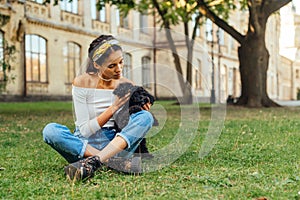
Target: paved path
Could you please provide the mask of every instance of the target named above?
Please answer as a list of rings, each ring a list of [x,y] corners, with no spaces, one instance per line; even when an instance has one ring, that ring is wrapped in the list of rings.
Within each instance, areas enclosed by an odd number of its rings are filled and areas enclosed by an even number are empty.
[[[299,100],[295,101],[297,100],[293,101],[280,101],[276,100],[274,101],[283,106],[300,106],[300,101]]]

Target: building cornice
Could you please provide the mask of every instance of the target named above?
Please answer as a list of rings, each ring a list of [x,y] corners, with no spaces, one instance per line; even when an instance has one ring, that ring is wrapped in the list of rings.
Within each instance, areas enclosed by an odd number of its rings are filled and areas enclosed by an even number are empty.
[[[99,35],[99,32],[95,31],[91,31],[83,28],[77,28],[71,25],[61,24],[56,22],[52,22],[47,20],[35,18],[27,16],[26,15],[26,19],[28,23],[40,25],[47,27],[53,28],[64,31],[81,34],[89,36],[93,36],[94,37]]]

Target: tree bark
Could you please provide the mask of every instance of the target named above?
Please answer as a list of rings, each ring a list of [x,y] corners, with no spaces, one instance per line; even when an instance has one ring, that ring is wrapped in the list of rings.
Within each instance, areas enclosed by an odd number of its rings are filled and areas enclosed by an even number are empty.
[[[267,83],[266,85],[269,57],[269,53],[265,46],[264,40],[260,37],[256,37],[252,35],[247,38],[247,40],[238,48],[238,54],[240,62],[240,72],[242,88],[241,96],[238,101],[236,105],[243,105],[249,107],[264,107],[279,106],[270,99],[267,93]]]

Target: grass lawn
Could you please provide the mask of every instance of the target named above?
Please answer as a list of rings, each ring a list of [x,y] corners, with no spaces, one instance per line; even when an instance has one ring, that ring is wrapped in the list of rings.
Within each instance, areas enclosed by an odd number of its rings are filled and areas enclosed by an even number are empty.
[[[27,103],[0,103],[0,199],[7,199],[226,199],[256,199],[263,196],[269,199],[300,199],[300,107],[251,109],[231,107],[227,107],[227,113],[222,132],[216,144],[206,157],[199,159],[199,152],[211,119],[211,108],[207,105],[200,105],[200,117],[197,122],[195,137],[189,145],[186,151],[173,162],[159,170],[146,173],[139,176],[127,175],[107,169],[97,172],[94,178],[86,182],[73,183],[68,181],[64,174],[63,168],[67,163],[62,157],[43,142],[41,133],[44,126],[50,122],[56,122],[67,125],[70,129],[74,129],[72,106],[70,102],[29,102]],[[169,145],[175,148],[180,148],[180,142],[177,146],[172,140],[177,134],[182,122],[185,118],[180,118],[181,109],[167,101],[158,101],[153,108],[162,125],[153,128],[152,135],[148,140],[148,146],[153,153]],[[188,129],[182,129],[183,137],[188,137]],[[185,106],[184,109],[195,109],[190,106]]]

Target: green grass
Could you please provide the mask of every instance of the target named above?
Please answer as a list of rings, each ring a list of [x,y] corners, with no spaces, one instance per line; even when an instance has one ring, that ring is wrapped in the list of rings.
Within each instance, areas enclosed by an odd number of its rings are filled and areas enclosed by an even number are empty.
[[[64,175],[63,168],[67,163],[63,158],[42,141],[41,131],[48,122],[57,122],[67,125],[70,129],[74,129],[72,106],[71,102],[35,102],[31,103],[0,103],[0,198],[5,199],[226,199],[255,199],[259,197],[266,197],[270,199],[300,199],[300,169],[300,107],[252,109],[228,107],[224,128],[217,143],[211,152],[205,157],[200,159],[198,155],[203,140],[209,124],[211,111],[209,105],[200,105],[201,116],[197,133],[192,143],[184,154],[169,165],[157,171],[146,173],[140,176],[127,175],[108,170],[98,171],[95,177],[89,181],[76,183],[69,182]],[[176,135],[181,123],[179,107],[172,104],[173,102],[163,101],[156,103],[159,107],[154,107],[153,111],[161,121],[166,120],[164,127],[154,127],[152,131],[161,130],[148,139],[148,145],[152,153],[172,143],[172,138]],[[195,109],[191,106],[185,106],[184,109]]]

